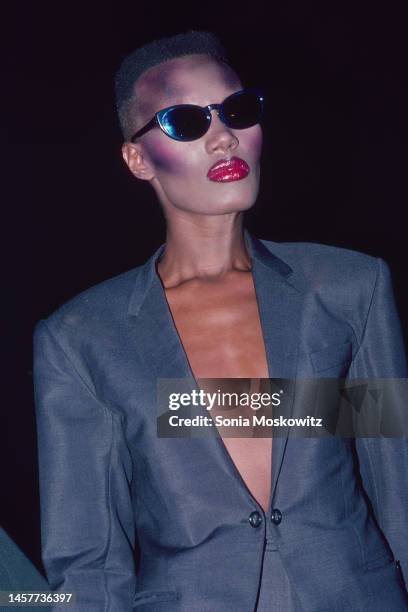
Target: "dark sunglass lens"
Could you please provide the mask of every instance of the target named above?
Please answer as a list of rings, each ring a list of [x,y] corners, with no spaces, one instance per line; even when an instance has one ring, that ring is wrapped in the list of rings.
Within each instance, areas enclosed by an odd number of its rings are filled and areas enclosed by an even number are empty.
[[[207,130],[208,126],[208,122],[206,118],[206,113],[198,108],[190,106],[185,106],[168,110],[161,119],[162,125],[167,134],[173,138],[180,140],[193,140],[201,137]]]
[[[223,109],[224,118],[230,128],[241,129],[250,127],[258,123],[261,119],[263,107],[263,98],[261,94],[255,91],[245,91],[239,94],[231,96],[225,101]]]

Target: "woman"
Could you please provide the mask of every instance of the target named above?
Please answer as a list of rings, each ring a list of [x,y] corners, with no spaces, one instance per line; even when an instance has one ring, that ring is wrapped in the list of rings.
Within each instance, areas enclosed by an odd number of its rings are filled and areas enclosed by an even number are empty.
[[[279,437],[168,437],[157,437],[156,384],[164,379],[183,379],[193,384],[202,379],[221,379],[406,377],[406,359],[387,266],[381,259],[324,245],[260,241],[243,228],[243,213],[256,202],[260,175],[262,92],[244,87],[214,34],[190,32],[150,43],[126,57],[116,76],[117,106],[124,137],[123,157],[134,177],[150,182],[162,207],[167,227],[166,241],[145,264],[83,292],[36,326],[35,369],[44,563],[51,588],[76,594],[75,610],[224,611],[308,610],[406,610],[407,599],[399,566],[407,561],[406,537],[408,452],[404,440],[291,439],[287,432]]]

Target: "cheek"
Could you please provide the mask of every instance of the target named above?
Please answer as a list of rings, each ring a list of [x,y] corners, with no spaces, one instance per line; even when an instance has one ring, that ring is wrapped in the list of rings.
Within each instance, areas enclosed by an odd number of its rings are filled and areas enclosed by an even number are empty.
[[[263,139],[262,128],[258,125],[248,129],[245,138],[245,143],[248,151],[254,155],[254,157],[260,156],[262,148],[262,143]]]
[[[186,170],[186,154],[185,143],[179,143],[170,139],[168,143],[161,140],[153,141],[149,144],[148,150],[148,154],[152,162],[157,170],[173,174],[183,174]]]

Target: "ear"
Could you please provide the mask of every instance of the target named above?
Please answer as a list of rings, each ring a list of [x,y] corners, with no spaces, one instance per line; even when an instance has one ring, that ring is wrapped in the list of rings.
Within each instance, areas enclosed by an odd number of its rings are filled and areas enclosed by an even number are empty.
[[[125,142],[122,146],[122,155],[125,162],[134,176],[137,178],[144,180],[150,180],[154,177],[154,173],[152,165],[144,154],[143,147],[140,143],[135,143]]]

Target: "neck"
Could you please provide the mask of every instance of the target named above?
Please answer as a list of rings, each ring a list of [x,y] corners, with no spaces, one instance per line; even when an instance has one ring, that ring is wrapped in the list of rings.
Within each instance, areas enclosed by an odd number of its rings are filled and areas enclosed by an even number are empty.
[[[218,280],[231,271],[247,271],[251,269],[251,260],[245,244],[243,221],[243,213],[232,213],[223,215],[182,218],[167,224],[166,243],[164,252],[157,266],[158,272],[165,288],[175,287],[186,281],[195,279],[204,280]]]

